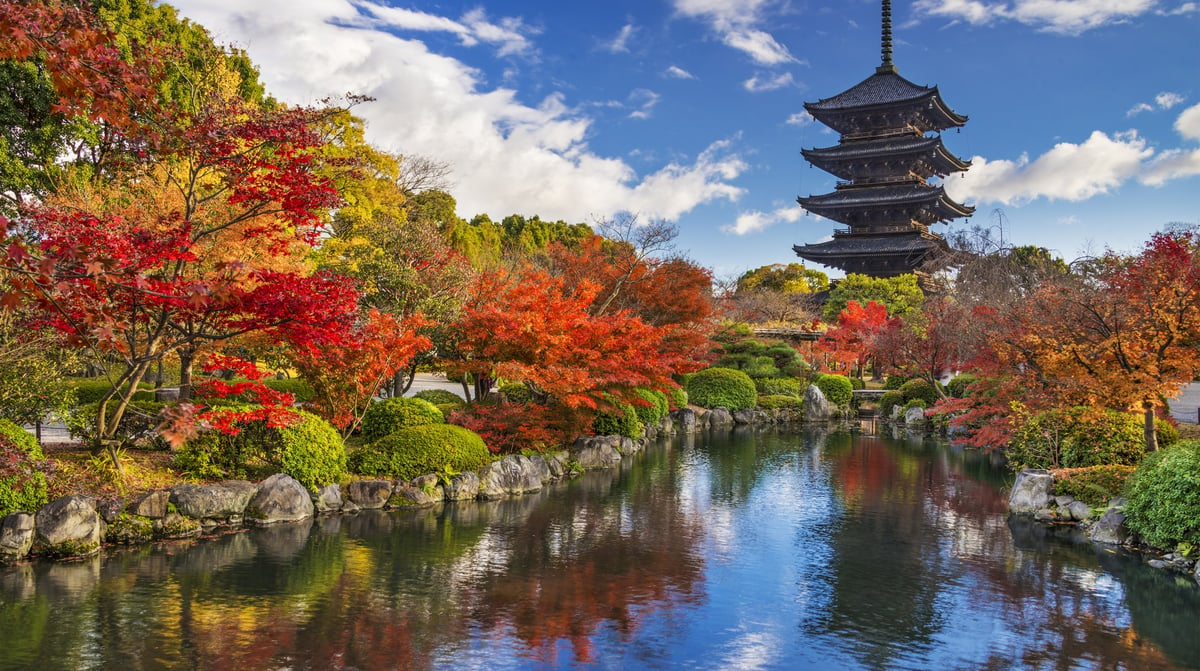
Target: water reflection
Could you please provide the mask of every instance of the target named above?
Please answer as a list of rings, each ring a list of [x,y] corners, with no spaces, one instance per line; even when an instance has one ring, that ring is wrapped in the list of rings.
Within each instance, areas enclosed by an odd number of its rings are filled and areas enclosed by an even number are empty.
[[[122,551],[79,563],[33,563],[0,569],[0,669],[530,669],[563,668],[666,669],[932,669],[1149,669],[1200,668],[1200,592],[1193,583],[1146,567],[1137,559],[1073,536],[1006,516],[999,472],[982,456],[913,438],[883,439],[856,433],[813,431],[800,435],[742,429],[729,434],[701,434],[649,452],[615,471],[589,474],[572,483],[519,499],[391,513],[378,511]]]

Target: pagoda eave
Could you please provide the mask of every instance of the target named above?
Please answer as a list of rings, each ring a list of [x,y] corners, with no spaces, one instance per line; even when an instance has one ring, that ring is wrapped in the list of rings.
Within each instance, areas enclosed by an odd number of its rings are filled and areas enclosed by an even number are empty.
[[[889,276],[907,273],[931,259],[943,257],[949,252],[949,247],[942,237],[934,234],[915,232],[904,235],[843,235],[826,242],[792,246],[798,257],[848,272],[862,273],[878,276]]]

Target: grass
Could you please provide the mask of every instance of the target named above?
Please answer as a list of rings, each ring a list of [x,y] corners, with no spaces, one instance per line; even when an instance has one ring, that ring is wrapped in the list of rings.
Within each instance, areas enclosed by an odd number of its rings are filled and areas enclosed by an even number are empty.
[[[172,453],[168,451],[131,449],[119,451],[123,474],[118,474],[107,454],[96,455],[80,445],[46,446],[45,452],[52,465],[47,475],[49,500],[71,494],[85,494],[100,499],[119,497],[132,497],[140,493],[165,488],[184,482],[196,482],[171,467]]]

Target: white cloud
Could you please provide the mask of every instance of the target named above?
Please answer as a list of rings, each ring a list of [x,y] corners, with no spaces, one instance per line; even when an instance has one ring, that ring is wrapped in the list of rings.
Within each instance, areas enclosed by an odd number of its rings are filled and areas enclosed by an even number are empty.
[[[950,177],[945,180],[946,191],[956,200],[975,203],[993,202],[1007,205],[1020,204],[1036,199],[1079,201],[1108,192],[1137,175],[1154,152],[1135,131],[1110,136],[1095,130],[1083,144],[1061,143],[1031,162],[1026,155],[1016,161],[1002,160],[989,161],[981,157],[972,158],[973,165],[962,178]]]
[[[670,78],[683,79],[697,79],[697,77],[688,71],[680,67],[671,64],[664,73],[664,75]]]
[[[499,46],[499,54],[506,55],[527,52],[532,47],[525,34],[537,34],[536,30],[523,24],[518,18],[502,18],[499,24],[490,22],[481,8],[469,11],[458,21],[418,11],[382,5],[366,0],[351,0],[350,4],[370,14],[374,21],[363,21],[363,17],[356,17],[349,25],[371,25],[377,28],[390,28],[404,31],[423,32],[449,32],[457,35],[464,45],[473,46],[481,42]]]
[[[912,4],[917,13],[980,25],[990,24],[998,20],[1009,20],[1032,26],[1042,31],[1074,35],[1102,26],[1126,21],[1154,10],[1158,0],[1017,0],[994,2],[978,0],[917,0]]]
[[[1175,122],[1174,127],[1179,134],[1185,138],[1195,140],[1200,140],[1200,103],[1183,111]]]
[[[1166,16],[1182,15],[1192,13],[1200,12],[1200,3],[1194,2],[1184,2],[1176,8],[1171,10],[1159,10],[1158,14]]]
[[[1183,95],[1173,92],[1160,92],[1155,98],[1156,105],[1161,109],[1170,109],[1182,103],[1185,99]]]
[[[653,108],[657,105],[661,98],[661,96],[653,91],[646,89],[636,89],[629,94],[630,103],[635,107],[634,111],[629,114],[629,118],[640,119],[646,119],[650,118]]]
[[[782,222],[795,223],[806,213],[797,203],[768,212],[754,210],[739,214],[734,223],[730,225],[723,226],[721,230],[725,232],[741,236],[760,231]]]
[[[259,67],[268,90],[283,101],[306,103],[336,92],[350,91],[376,98],[353,111],[367,121],[367,140],[384,149],[433,157],[450,163],[459,212],[467,217],[484,212],[500,217],[512,213],[536,213],[548,219],[587,221],[628,209],[649,218],[675,219],[706,201],[737,199],[743,191],[731,183],[747,168],[727,141],[716,142],[692,160],[679,159],[642,176],[622,158],[599,155],[587,143],[593,120],[557,92],[532,105],[520,100],[514,89],[485,87],[481,73],[455,59],[431,52],[422,42],[378,29],[380,19],[368,5],[350,0],[176,0],[181,14],[209,28],[218,39],[244,47]],[[531,33],[519,19],[488,20],[481,12],[471,12],[459,22],[478,43],[499,45],[501,52],[518,46],[517,36]],[[434,17],[409,14],[392,19],[462,34]]]
[[[793,85],[794,81],[793,77],[791,73],[784,73],[772,76],[768,75],[757,75],[743,82],[743,86],[747,91],[754,92],[761,92],[775,90]]]
[[[1144,112],[1154,111],[1154,106],[1144,102],[1140,102],[1126,112],[1126,116],[1131,117]]]
[[[1200,149],[1195,150],[1172,150],[1161,153],[1155,160],[1150,163],[1146,172],[1140,176],[1139,181],[1150,186],[1160,186],[1171,180],[1198,175],[1200,175]]]
[[[787,125],[802,126],[806,126],[815,122],[814,117],[806,111],[791,114],[785,122]]]
[[[760,65],[776,65],[786,63],[801,62],[772,36],[760,28],[765,10],[776,0],[673,0],[674,9],[680,14],[695,19],[707,21],[710,27],[726,45],[743,52]]]
[[[630,23],[623,26],[616,36],[611,40],[602,44],[602,46],[605,50],[615,54],[618,53],[625,53],[629,52],[628,43],[635,33],[636,29],[634,25]]]

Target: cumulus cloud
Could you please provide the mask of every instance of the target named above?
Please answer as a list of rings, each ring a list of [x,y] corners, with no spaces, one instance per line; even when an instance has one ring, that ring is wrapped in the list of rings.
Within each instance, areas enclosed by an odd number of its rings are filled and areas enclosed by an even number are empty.
[[[1193,140],[1200,140],[1200,103],[1189,108],[1182,112],[1176,121],[1174,128],[1179,134],[1185,138]]]
[[[669,78],[682,79],[697,79],[697,77],[688,71],[676,65],[670,65],[663,74]]]
[[[784,73],[777,75],[757,75],[743,82],[743,86],[747,91],[754,92],[761,92],[775,90],[793,85],[794,81],[793,77],[791,73]]]
[[[956,21],[962,21],[975,25],[984,25],[1003,20],[1013,21],[1032,26],[1042,31],[1072,35],[1076,35],[1097,27],[1124,22],[1155,10],[1158,0],[1017,0],[994,2],[979,0],[916,0],[913,6],[918,15],[947,18]]]
[[[945,189],[956,200],[975,203],[1021,204],[1036,199],[1079,201],[1108,192],[1137,175],[1154,152],[1134,130],[1110,136],[1100,131],[1096,131],[1082,144],[1060,143],[1034,161],[1023,155],[1019,160],[988,160],[978,156],[972,159],[973,165],[963,177],[950,177],[945,180]]]
[[[806,111],[791,114],[785,122],[787,125],[802,126],[806,126],[815,122],[814,117]]]
[[[764,212],[757,210],[740,213],[733,224],[723,226],[721,230],[725,232],[741,236],[764,230],[780,222],[795,223],[806,213],[797,203],[788,206],[776,209],[770,212]]]
[[[743,52],[760,65],[775,65],[801,62],[770,34],[761,29],[765,12],[776,0],[674,0],[674,9],[681,15],[706,22],[727,46]]]
[[[1183,95],[1173,92],[1161,92],[1155,98],[1153,104],[1145,102],[1140,102],[1127,111],[1127,116],[1131,117],[1143,112],[1147,112],[1156,110],[1168,110],[1180,104],[1186,99]]]
[[[343,90],[376,98],[353,111],[367,121],[368,140],[384,149],[433,157],[451,164],[460,214],[467,216],[485,212],[497,215],[534,212],[546,218],[584,221],[629,210],[650,218],[674,219],[706,202],[737,199],[743,191],[731,183],[747,168],[728,141],[717,141],[692,160],[680,159],[640,176],[624,159],[598,154],[587,145],[593,119],[555,92],[532,104],[521,100],[514,89],[485,86],[480,72],[455,59],[432,52],[420,40],[408,39],[404,31],[436,31],[452,33],[464,44],[491,45],[504,54],[535,50],[528,37],[537,34],[518,18],[489,19],[480,9],[454,20],[413,11],[389,13],[389,8],[360,0],[176,0],[181,14],[209,28],[219,39],[244,47],[260,68],[267,88],[281,100],[303,104]],[[652,98],[639,98],[643,108]]]
[[[1159,10],[1158,13],[1165,16],[1172,16],[1200,12],[1200,3],[1194,2],[1185,2],[1175,8],[1168,10]]]

